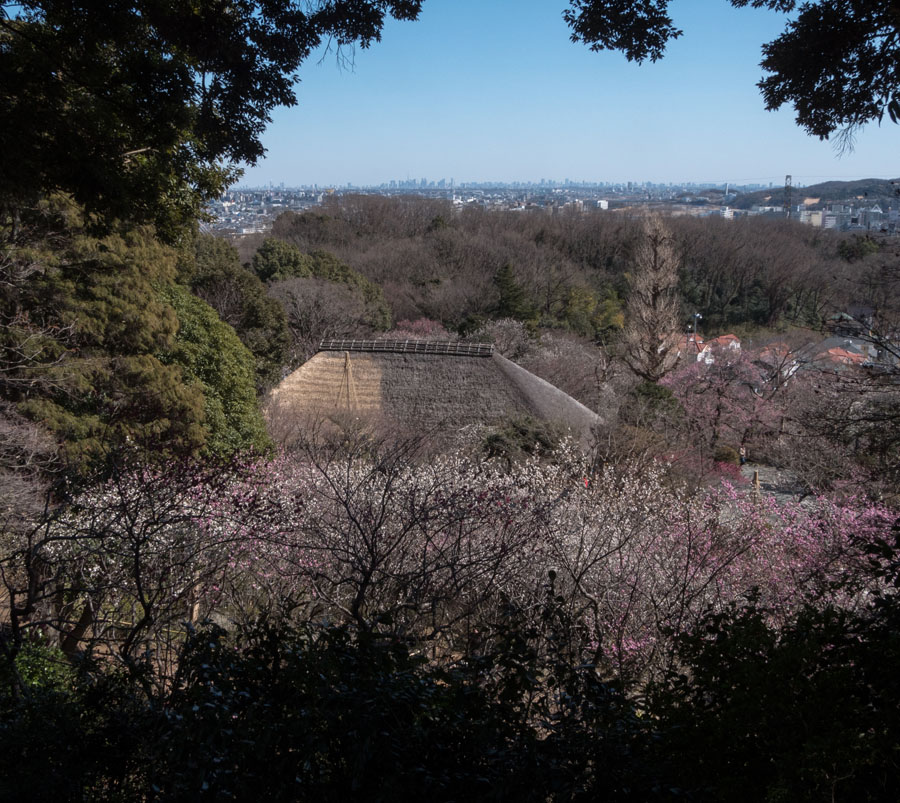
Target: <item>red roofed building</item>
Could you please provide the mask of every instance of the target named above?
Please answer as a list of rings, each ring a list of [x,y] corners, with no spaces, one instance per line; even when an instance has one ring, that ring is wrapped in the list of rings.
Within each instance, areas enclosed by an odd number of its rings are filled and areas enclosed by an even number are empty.
[[[677,344],[677,348],[679,356],[684,357],[692,357],[697,358],[704,348],[704,341],[698,334],[690,333],[681,337]]]
[[[714,348],[726,348],[734,350],[740,350],[741,346],[739,338],[732,334],[727,334],[716,337],[706,343],[708,346]]]
[[[838,365],[859,365],[866,362],[866,356],[859,353],[855,353],[839,347],[834,347],[815,355],[814,361],[819,362],[826,362]]]
[[[733,353],[740,352],[741,348],[741,344],[739,338],[732,334],[725,334],[707,341],[697,359],[709,364],[715,361],[715,355],[729,352]]]

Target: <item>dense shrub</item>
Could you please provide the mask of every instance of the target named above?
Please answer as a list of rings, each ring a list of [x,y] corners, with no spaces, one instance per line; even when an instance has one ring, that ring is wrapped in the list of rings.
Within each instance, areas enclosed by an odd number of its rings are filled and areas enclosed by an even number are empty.
[[[428,663],[404,642],[335,628],[292,627],[281,621],[262,621],[231,635],[214,626],[204,627],[186,639],[173,687],[146,697],[120,677],[84,673],[68,693],[45,693],[37,699],[5,699],[0,711],[0,759],[3,800],[26,788],[32,800],[319,800],[323,801],[582,800],[651,800],[663,787],[648,760],[647,726],[620,692],[600,681],[592,667],[577,661],[570,624],[550,595],[537,626],[511,608],[485,633],[488,645],[445,667]]]
[[[730,801],[874,801],[896,799],[900,793],[900,764],[897,754],[900,731],[900,682],[890,669],[900,657],[900,632],[870,612],[859,614],[829,606],[823,609],[807,606],[781,627],[774,627],[769,613],[752,600],[744,606],[736,605],[705,620],[696,631],[678,637],[679,670],[652,691],[649,705],[665,735],[666,758],[681,767],[683,785],[697,790],[702,799]]]
[[[178,318],[179,328],[171,346],[159,354],[165,364],[181,367],[188,385],[196,383],[201,389],[205,403],[205,424],[208,432],[204,450],[223,457],[247,449],[265,450],[270,444],[256,400],[254,357],[240,341],[231,327],[224,323],[210,306],[181,287],[174,285],[164,291],[163,296],[175,311]]]
[[[740,465],[740,455],[737,449],[729,445],[721,444],[716,447],[713,457],[713,460],[718,463],[733,465]]]
[[[241,341],[254,354],[257,390],[262,390],[281,379],[283,367],[287,364],[290,335],[284,310],[278,301],[267,295],[265,286],[255,274],[240,264],[236,249],[222,239],[211,235],[198,235],[195,245],[195,259],[190,268],[189,285],[193,293],[213,307],[222,319],[234,329]]]

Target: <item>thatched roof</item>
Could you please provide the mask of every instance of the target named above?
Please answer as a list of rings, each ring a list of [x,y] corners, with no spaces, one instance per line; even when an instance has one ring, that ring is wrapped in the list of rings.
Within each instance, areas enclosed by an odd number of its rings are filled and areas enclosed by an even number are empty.
[[[600,421],[599,416],[557,388],[496,353],[489,344],[436,343],[432,341],[325,341],[317,354],[281,382],[272,392],[265,410],[277,439],[290,442],[292,431],[299,432],[311,422],[331,421],[341,425],[353,420],[408,431],[454,434],[466,429],[494,425],[511,418],[530,417],[557,425],[587,445],[593,429]]]

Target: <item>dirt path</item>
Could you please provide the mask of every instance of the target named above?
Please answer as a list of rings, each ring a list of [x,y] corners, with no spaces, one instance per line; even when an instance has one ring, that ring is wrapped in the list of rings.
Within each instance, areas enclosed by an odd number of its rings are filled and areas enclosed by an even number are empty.
[[[741,468],[741,473],[748,481],[752,490],[755,472],[759,473],[759,488],[762,495],[773,497],[779,502],[783,503],[800,500],[804,495],[804,490],[793,472],[759,464],[749,462]]]

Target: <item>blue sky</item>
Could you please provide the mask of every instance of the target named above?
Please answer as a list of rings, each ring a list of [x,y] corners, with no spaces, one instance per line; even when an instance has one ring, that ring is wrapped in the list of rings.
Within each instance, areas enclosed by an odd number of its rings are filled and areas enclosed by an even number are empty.
[[[789,172],[796,186],[824,180],[900,176],[900,127],[888,123],[868,126],[858,136],[854,153],[839,156],[831,144],[805,135],[793,122],[793,109],[766,112],[757,86],[761,44],[774,38],[783,28],[784,15],[747,8],[734,10],[726,0],[672,0],[671,15],[685,35],[669,45],[665,59],[637,67],[618,53],[592,53],[586,46],[572,43],[561,15],[566,0],[426,0],[418,22],[387,24],[382,41],[355,53],[353,69],[340,69],[333,54],[318,53],[301,68],[297,107],[277,110],[263,140],[269,155],[241,179],[241,185],[375,185],[394,179],[536,181],[540,179],[610,181],[781,183]]]

